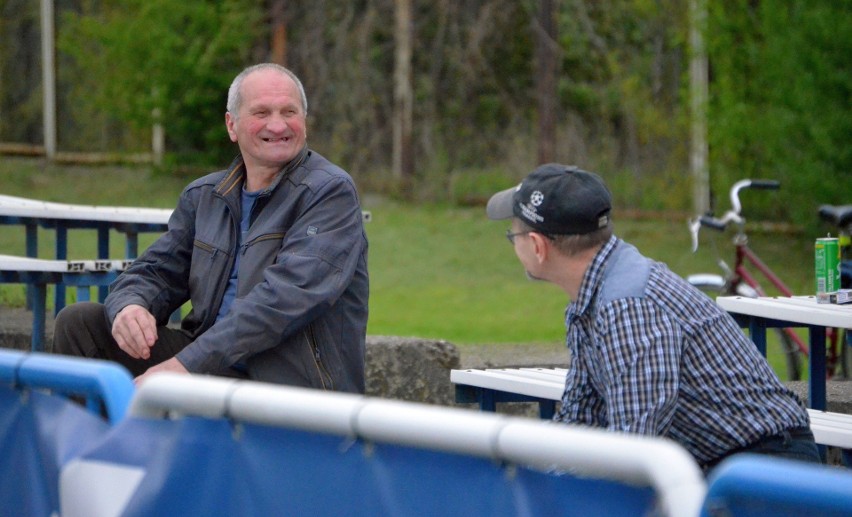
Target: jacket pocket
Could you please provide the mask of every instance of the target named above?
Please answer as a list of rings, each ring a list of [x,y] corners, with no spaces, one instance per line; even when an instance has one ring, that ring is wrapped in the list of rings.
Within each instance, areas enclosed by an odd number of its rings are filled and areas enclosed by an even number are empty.
[[[240,259],[240,290],[242,295],[255,285],[263,281],[265,268],[276,263],[284,237],[284,232],[273,232],[261,235],[242,244],[239,251],[242,255]]]
[[[334,381],[326,366],[322,347],[316,338],[313,325],[309,325],[305,331],[306,341],[311,355],[313,371],[309,373],[309,377],[318,379],[318,388],[325,390],[334,390]]]
[[[202,320],[206,322],[217,308],[212,307],[220,289],[224,289],[223,280],[230,274],[231,253],[203,241],[196,239],[193,244],[192,259],[189,274],[189,282],[192,306]]]

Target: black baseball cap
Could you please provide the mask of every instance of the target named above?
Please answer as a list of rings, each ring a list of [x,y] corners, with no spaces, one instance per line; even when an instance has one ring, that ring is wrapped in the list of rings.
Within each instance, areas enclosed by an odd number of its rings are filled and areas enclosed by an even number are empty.
[[[540,166],[532,172],[517,186],[494,194],[488,202],[486,209],[489,219],[499,220],[517,217],[535,230],[547,235],[559,235],[586,234],[607,226],[610,222],[611,196],[602,179],[596,174],[582,170],[577,167],[551,163]]]

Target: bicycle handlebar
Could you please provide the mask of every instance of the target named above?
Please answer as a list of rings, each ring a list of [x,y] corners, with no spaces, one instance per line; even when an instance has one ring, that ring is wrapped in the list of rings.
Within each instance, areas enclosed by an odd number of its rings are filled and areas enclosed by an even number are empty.
[[[708,227],[716,230],[721,231],[725,230],[727,223],[721,220],[714,218],[710,216],[701,216],[699,219],[700,226]]]
[[[733,222],[742,225],[746,221],[741,216],[742,207],[739,197],[739,191],[749,188],[763,190],[776,190],[780,188],[780,182],[776,180],[757,180],[746,179],[735,182],[730,190],[730,199],[732,209],[726,212],[720,219],[709,215],[702,215],[689,221],[689,226],[692,237],[692,249],[694,253],[698,247],[698,235],[699,231],[702,226],[708,227],[719,231],[723,231],[729,223]]]
[[[780,182],[776,180],[751,180],[750,188],[758,189],[771,190],[776,190],[780,188]]]

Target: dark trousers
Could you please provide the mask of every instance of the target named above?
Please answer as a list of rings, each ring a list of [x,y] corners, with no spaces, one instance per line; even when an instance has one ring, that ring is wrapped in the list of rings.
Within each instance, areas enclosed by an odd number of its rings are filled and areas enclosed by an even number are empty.
[[[65,307],[56,317],[54,331],[53,352],[59,354],[109,360],[116,362],[126,367],[134,377],[143,374],[148,368],[171,358],[192,341],[182,330],[162,326],[157,328],[158,338],[151,350],[150,359],[145,360],[133,358],[119,348],[111,333],[111,326],[107,318],[103,304],[88,302],[79,302]]]
[[[795,460],[813,463],[822,463],[821,458],[813,434],[809,428],[801,427],[787,430],[775,435],[761,439],[749,445],[730,451],[718,458],[703,465],[705,475],[725,459],[736,454],[747,453],[760,454]]]

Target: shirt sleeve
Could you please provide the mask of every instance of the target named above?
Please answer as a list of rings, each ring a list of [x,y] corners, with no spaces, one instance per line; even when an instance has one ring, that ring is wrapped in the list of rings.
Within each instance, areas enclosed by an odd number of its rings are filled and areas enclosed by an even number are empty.
[[[608,429],[618,431],[649,435],[665,435],[672,422],[677,403],[680,376],[679,367],[682,353],[683,331],[670,316],[644,299],[623,299],[612,302],[601,314],[600,329],[593,348],[594,359],[601,367],[601,385],[607,404]]]

